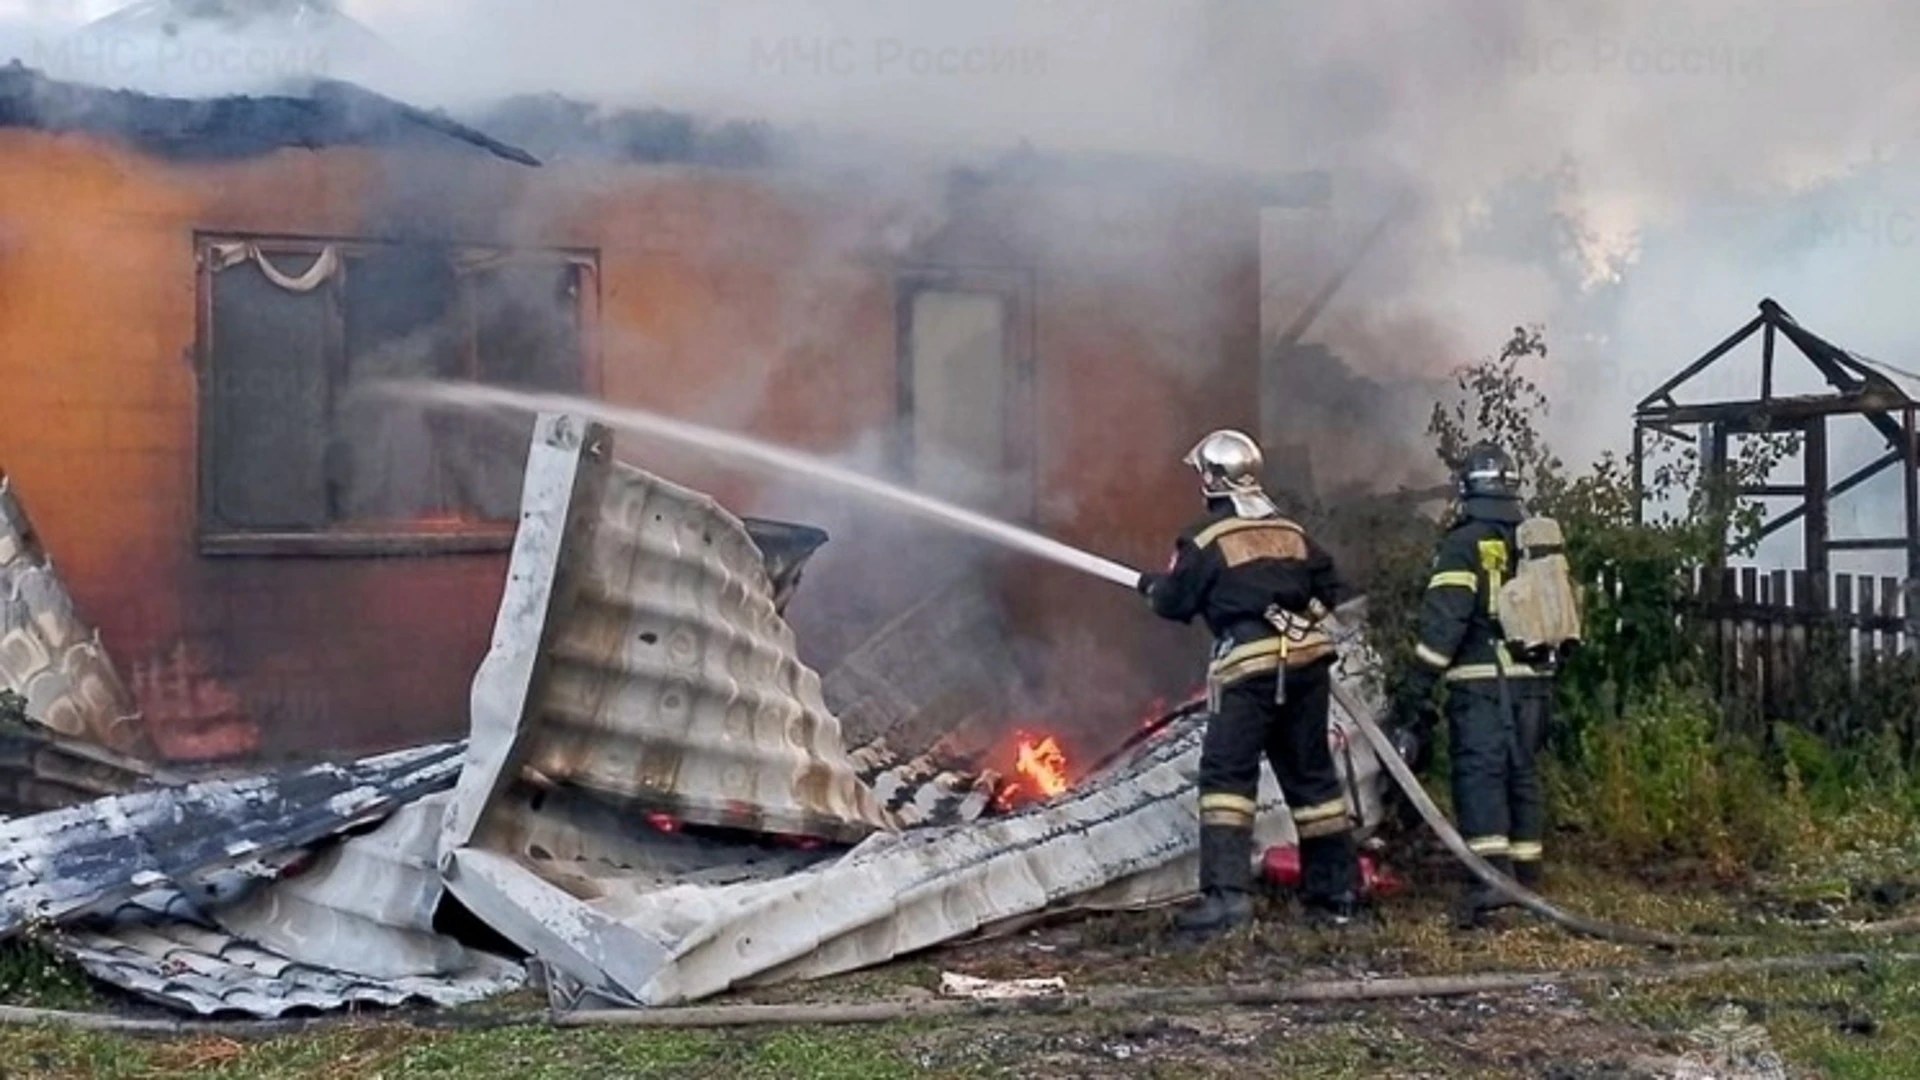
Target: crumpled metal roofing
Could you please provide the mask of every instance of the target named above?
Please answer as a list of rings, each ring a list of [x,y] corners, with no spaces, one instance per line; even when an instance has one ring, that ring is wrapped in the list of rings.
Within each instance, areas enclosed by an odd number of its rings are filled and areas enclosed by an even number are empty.
[[[917,767],[892,764],[878,745],[849,756],[811,678],[791,657],[785,625],[760,631],[772,614],[766,577],[738,541],[737,524],[709,501],[637,472],[607,470],[605,433],[566,416],[542,416],[529,462],[520,532],[491,652],[476,680],[470,752],[442,838],[442,873],[455,896],[488,925],[534,955],[555,976],[556,1000],[581,997],[652,1006],[698,999],[738,985],[843,972],[1048,910],[1148,906],[1192,893],[1198,832],[1194,790],[1203,724],[1196,716],[1178,720],[1105,776],[1087,779],[1061,798],[1005,818],[939,827],[872,829],[851,853],[809,858],[805,853],[741,863],[742,847],[718,847],[702,870],[663,867],[664,840],[635,822],[637,804],[698,822],[713,803],[674,785],[713,783],[714,771],[676,769],[651,786],[635,782],[629,765],[664,747],[675,766],[731,745],[736,761],[751,748],[769,783],[735,783],[740,797],[764,803],[706,823],[787,832],[775,823],[815,812],[797,786],[799,749],[853,796],[863,826],[881,819],[860,773],[905,786],[924,781]],[[751,696],[724,682],[703,695],[690,689],[718,672],[700,663],[702,639],[717,636],[745,655],[766,651],[769,639],[785,675]],[[1337,703],[1333,741],[1366,825],[1381,820],[1378,764]],[[580,696],[611,678],[641,683],[642,693],[602,688],[590,726],[577,719],[585,710],[543,689],[541,661],[575,664],[566,694]],[[1295,835],[1270,770],[1263,766],[1258,830],[1264,843],[1292,843]],[[662,667],[649,649],[673,638],[676,613],[684,630],[678,707],[663,711]],[[1357,694],[1364,657],[1349,657],[1337,674]],[[770,731],[785,731],[786,744],[760,749]],[[770,712],[778,724],[756,727],[754,710]],[[552,739],[579,740],[556,753]]]
[[[928,947],[1049,914],[1148,908],[1191,896],[1197,879],[1197,774],[1205,716],[1191,713],[1176,720],[1135,754],[1052,801],[1010,816],[874,836],[839,859],[782,879],[717,888],[681,883],[665,890],[639,885],[617,890],[606,885],[590,903],[598,919],[580,924],[605,936],[598,949],[653,958],[642,979],[636,965],[592,971],[558,964],[573,983],[564,993],[648,1006],[682,1003],[738,987],[818,978],[866,967]],[[1384,821],[1384,772],[1343,707],[1332,706],[1332,741],[1364,838]],[[1299,843],[1272,771],[1263,763],[1256,832],[1259,846]],[[1350,634],[1342,634],[1352,652],[1340,677],[1348,690],[1363,692],[1355,674],[1371,661]],[[576,945],[572,955],[592,955]]]
[[[327,1011],[355,1004],[393,1006],[411,1002],[457,1005],[517,989],[526,977],[519,964],[467,948],[433,929],[433,915],[444,893],[433,860],[447,792],[404,806],[375,830],[327,849],[309,866],[266,884],[237,875],[207,881],[203,891],[222,898],[198,903],[180,890],[160,890],[140,896],[109,916],[63,932],[53,942],[93,977],[162,1004],[206,1016],[235,1013],[274,1019],[297,1011]]]
[[[344,765],[326,764],[280,773],[146,790],[0,822],[0,939],[39,919],[57,922],[112,908],[145,892],[190,881],[206,872],[312,844],[360,823],[377,820],[401,806],[451,784],[459,772],[461,743],[446,743],[393,752]]]
[[[944,767],[929,753],[902,761],[883,737],[853,751],[850,755],[857,764],[860,779],[869,785],[886,808],[904,827],[951,824],[979,819],[992,805],[1001,776],[992,770],[957,770]]]
[[[54,731],[136,757],[151,756],[152,747],[146,739],[135,700],[109,658],[96,630],[82,621],[6,475],[0,473],[0,685],[26,697],[28,714]]]
[[[64,936],[57,947],[92,977],[165,1006],[209,1017],[237,1013],[268,1020],[300,1012],[332,1011],[354,1005],[398,1006],[417,1002],[453,1007],[515,990],[525,983],[523,970],[500,960],[455,978],[409,977],[375,979],[314,965],[296,963],[203,923],[174,918],[118,926],[111,932],[85,932]]]
[[[613,460],[609,432],[570,416],[544,415],[537,423],[526,467],[521,518],[491,648],[475,678],[470,756],[444,844],[451,849],[471,841],[495,796],[521,780],[582,790],[695,823],[848,842],[895,825],[856,774],[821,694],[819,677],[798,659],[791,629],[777,611],[767,561],[744,524],[709,498]]]
[[[375,830],[324,850],[312,866],[276,881],[231,904],[212,909],[211,917],[229,932],[299,962],[387,980],[441,975],[477,965],[476,954],[433,928],[434,915],[445,893],[437,867],[437,840],[451,792],[440,792],[400,808]]]
[[[456,894],[493,926],[572,980],[564,992],[618,1003],[661,1006],[699,999],[742,984],[812,978],[855,969],[1051,908],[1145,906],[1191,893],[1197,819],[1193,790],[1202,726],[1192,719],[1171,729],[1125,769],[1020,814],[974,823],[877,835],[838,859],[781,878],[722,886],[599,879],[584,901],[496,853],[469,848],[452,853],[449,875]],[[1259,835],[1265,843],[1282,843],[1285,819],[1270,772],[1263,775]]]
[[[491,652],[476,678],[470,742],[421,748],[356,763],[143,792],[0,824],[0,936],[39,916],[67,924],[53,940],[94,976],[180,1010],[270,1017],[355,1004],[469,1001],[521,985],[524,969],[438,934],[432,923],[447,888],[490,928],[536,956],[558,1005],[581,999],[663,1006],[737,986],[820,977],[1056,911],[1141,908],[1192,893],[1197,829],[1194,791],[1204,719],[1187,714],[1057,800],[982,822],[993,778],[940,774],[929,755],[900,763],[881,742],[848,755],[813,674],[797,661],[778,608],[822,534],[776,523],[741,523],[707,499],[611,461],[605,431],[552,415],[541,419],[528,466],[523,517]],[[1380,768],[1336,701],[1333,742],[1365,827],[1382,819]],[[1263,844],[1295,841],[1276,783],[1263,765],[1257,831]],[[1343,685],[1364,697],[1369,658],[1354,633],[1341,631]],[[379,828],[333,846],[323,840],[385,817]],[[851,850],[820,846],[820,838],[863,841]]]

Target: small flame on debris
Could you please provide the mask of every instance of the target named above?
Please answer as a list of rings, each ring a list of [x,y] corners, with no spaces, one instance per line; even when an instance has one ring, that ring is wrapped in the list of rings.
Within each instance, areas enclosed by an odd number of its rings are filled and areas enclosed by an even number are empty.
[[[1031,781],[1036,790],[1044,797],[1052,797],[1064,793],[1068,787],[1066,757],[1053,736],[1047,736],[1037,743],[1026,737],[1020,739],[1016,764],[1017,770]]]
[[[1012,759],[1012,767],[1004,777],[990,771],[981,775],[991,778],[995,793],[991,802],[998,813],[1012,812],[1019,804],[1040,801],[1064,793],[1070,785],[1067,757],[1057,738],[1051,735],[1035,736],[1023,731],[1015,733],[1009,755]]]

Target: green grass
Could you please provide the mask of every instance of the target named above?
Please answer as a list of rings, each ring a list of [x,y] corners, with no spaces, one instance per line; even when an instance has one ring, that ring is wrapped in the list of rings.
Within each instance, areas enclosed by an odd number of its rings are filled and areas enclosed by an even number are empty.
[[[1733,1003],[1747,1012],[1747,1021],[1764,1029],[1772,1049],[1791,1065],[1817,1068],[1829,1080],[1902,1080],[1913,1076],[1920,1064],[1920,971],[1912,965],[1886,965],[1855,973],[1732,976],[1712,981],[1643,988],[1614,1000],[1595,999],[1599,1012],[1677,1039],[1708,1024],[1719,1007]]]
[[[1392,1003],[1255,1010],[1218,1010],[1167,1016],[1081,1014],[874,1026],[728,1031],[513,1028],[461,1031],[374,1024],[252,1042],[211,1036],[157,1040],[30,1027],[0,1028],[0,1077],[138,1079],[183,1075],[240,1080],[353,1080],[360,1078],[512,1077],[516,1080],[575,1080],[586,1077],[795,1078],[1094,1076],[1230,1077],[1231,1076],[1535,1078],[1540,1027],[1508,997],[1492,1005]],[[1703,1025],[1726,1000],[1754,1004],[1775,1049],[1796,1067],[1817,1067],[1831,1080],[1876,1080],[1910,1075],[1920,1050],[1920,980],[1911,966],[1823,976],[1741,976],[1702,982],[1573,995],[1587,1011],[1570,1029],[1614,1058],[1685,1050],[1687,1033]]]
[[[1095,1076],[1218,1077],[1232,1076],[1538,1078],[1550,1064],[1592,1069],[1560,1075],[1628,1075],[1607,1070],[1634,1059],[1685,1052],[1688,1038],[1727,1001],[1745,1003],[1788,1064],[1836,1080],[1913,1076],[1920,1057],[1920,966],[1862,972],[1732,976],[1702,982],[1569,991],[1556,999],[1559,1019],[1543,1019],[1526,994],[1475,1001],[1373,1003],[1141,1015],[1079,1013],[852,1027],[680,1031],[487,1026],[505,1016],[538,1011],[543,1004],[529,992],[438,1015],[418,1028],[398,1019],[260,1040],[215,1037],[151,1039],[40,1028],[0,1027],[0,1079],[198,1076],[252,1080],[348,1080],[451,1077],[583,1080],[588,1077],[794,1078]],[[1448,928],[1448,904],[1458,884],[1450,867],[1400,866],[1415,878],[1410,893],[1384,903],[1382,926],[1345,935],[1314,933],[1291,922],[1286,906],[1263,900],[1264,922],[1252,931],[1198,950],[1181,949],[1166,934],[1169,911],[1099,916],[812,983],[772,987],[746,996],[759,1001],[850,1001],[932,994],[943,969],[997,977],[1063,975],[1070,986],[1211,984],[1339,977],[1630,966],[1656,959],[1705,959],[1705,949],[1657,958],[1640,949],[1577,938],[1519,912],[1503,933],[1460,935]],[[1704,860],[1624,866],[1592,839],[1561,837],[1546,892],[1564,906],[1604,919],[1653,929],[1737,932],[1755,937],[1748,955],[1920,950],[1920,939],[1884,944],[1787,925],[1776,917],[1805,909],[1846,918],[1886,918],[1920,909],[1920,889],[1890,902],[1879,883],[1915,883],[1916,838],[1890,820],[1850,832],[1846,843],[1782,852],[1766,870],[1731,886]],[[114,1010],[118,1000],[36,945],[0,945],[0,1003],[62,1009]],[[1566,1024],[1567,1037],[1542,1040],[1542,1023]]]
[[[0,1003],[27,1007],[61,1009],[86,1009],[96,1004],[98,999],[81,971],[29,939],[0,943]]]
[[[0,1077],[140,1079],[187,1074],[236,1080],[329,1080],[334,1077],[511,1078],[515,1080],[583,1080],[590,1077],[708,1077],[732,1080],[869,1080],[913,1074],[916,1070],[884,1030],[834,1029],[825,1033],[796,1030],[750,1035],[700,1031],[566,1031],[532,1027],[463,1032],[441,1032],[398,1026],[371,1026],[248,1043],[216,1037],[161,1041],[33,1028],[0,1030]]]
[[[1337,1026],[1308,1038],[1283,1041],[1275,1048],[1267,1062],[1279,1075],[1294,1076],[1306,1075],[1346,1080],[1421,1071],[1431,1075],[1460,1076],[1458,1060],[1392,1025],[1372,1026],[1352,1024]]]

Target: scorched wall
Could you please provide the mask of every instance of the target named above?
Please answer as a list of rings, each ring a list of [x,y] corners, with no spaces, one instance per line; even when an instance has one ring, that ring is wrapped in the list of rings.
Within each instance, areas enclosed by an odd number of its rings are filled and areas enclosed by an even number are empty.
[[[474,155],[351,149],[290,150],[239,163],[183,164],[138,155],[101,140],[0,130],[0,458],[74,595],[134,688],[160,753],[178,761],[377,750],[464,731],[469,682],[487,644],[504,574],[505,552],[418,555],[204,554],[199,539],[198,236],[253,234],[330,239],[401,237],[577,249],[594,257],[583,382],[606,398],[670,410],[827,453],[893,428],[900,412],[897,276],[903,267],[980,257],[927,238],[899,240],[900,223],[947,205],[945,195],[883,194],[771,174],[638,166],[527,168]],[[974,207],[1021,241],[985,256],[1027,281],[1031,408],[1010,429],[1030,432],[1031,511],[1041,529],[1142,565],[1157,564],[1198,501],[1178,456],[1210,426],[1254,423],[1258,234],[1252,202],[1204,200],[1116,241],[1110,219],[1042,231],[1029,220],[1062,216],[1028,187],[1027,204]],[[1133,595],[1014,560],[1001,582],[1035,641],[1076,641],[1099,670],[1060,668],[1043,677],[1068,687],[1097,676],[1108,690],[1144,694],[1188,681],[1202,655],[1196,639],[1150,621]],[[766,494],[765,481],[623,441],[622,454],[750,513]]]

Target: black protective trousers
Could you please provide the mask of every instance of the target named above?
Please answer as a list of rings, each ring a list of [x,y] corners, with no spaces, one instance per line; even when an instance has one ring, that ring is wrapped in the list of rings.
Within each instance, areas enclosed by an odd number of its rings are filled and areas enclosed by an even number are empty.
[[[1344,788],[1329,745],[1329,717],[1332,658],[1287,674],[1286,702],[1275,702],[1276,674],[1257,675],[1223,689],[1219,711],[1210,718],[1202,746],[1198,784],[1203,819],[1228,825],[1238,815],[1251,827],[1263,754],[1269,761],[1303,840],[1346,832],[1351,826]]]
[[[1537,760],[1551,717],[1554,698],[1554,681],[1544,678],[1509,678],[1505,689],[1512,708],[1502,708],[1500,680],[1476,680],[1450,683],[1447,690],[1452,792],[1460,833],[1473,850],[1485,858],[1510,858],[1517,862],[1538,862],[1543,856],[1545,801]]]

